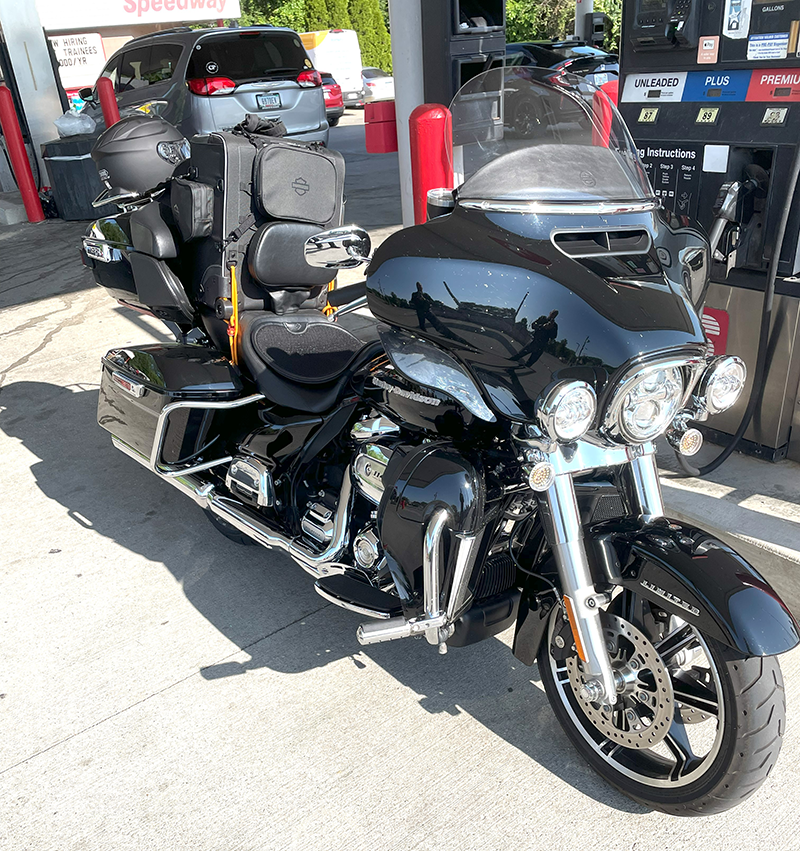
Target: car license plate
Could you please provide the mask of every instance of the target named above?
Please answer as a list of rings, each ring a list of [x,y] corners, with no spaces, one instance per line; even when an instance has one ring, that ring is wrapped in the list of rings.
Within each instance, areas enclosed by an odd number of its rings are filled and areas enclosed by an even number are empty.
[[[353,100],[357,98],[357,94],[355,93],[350,93],[346,95],[346,99],[351,100]]]
[[[261,109],[272,109],[281,107],[281,99],[280,94],[274,93],[276,94],[258,94],[256,98],[258,107]]]

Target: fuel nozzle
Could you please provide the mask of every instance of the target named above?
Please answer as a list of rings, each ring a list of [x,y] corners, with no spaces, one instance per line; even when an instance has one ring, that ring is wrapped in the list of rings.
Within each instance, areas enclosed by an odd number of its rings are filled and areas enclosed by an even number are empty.
[[[714,259],[721,262],[725,261],[725,256],[717,249],[728,223],[737,223],[736,215],[742,184],[739,180],[722,184],[713,208],[714,219],[709,236],[711,252]]]

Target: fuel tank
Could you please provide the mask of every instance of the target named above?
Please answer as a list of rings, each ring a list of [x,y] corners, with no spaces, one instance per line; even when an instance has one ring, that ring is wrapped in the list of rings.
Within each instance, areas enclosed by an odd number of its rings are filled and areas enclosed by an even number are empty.
[[[457,205],[452,214],[395,233],[379,247],[367,272],[368,305],[377,319],[428,339],[459,357],[482,385],[497,410],[511,419],[530,420],[541,391],[554,380],[572,378],[590,381],[599,394],[614,374],[637,357],[660,352],[693,355],[705,352],[705,335],[685,287],[666,275],[657,251],[666,225],[657,212],[601,214],[539,214],[485,211]]]

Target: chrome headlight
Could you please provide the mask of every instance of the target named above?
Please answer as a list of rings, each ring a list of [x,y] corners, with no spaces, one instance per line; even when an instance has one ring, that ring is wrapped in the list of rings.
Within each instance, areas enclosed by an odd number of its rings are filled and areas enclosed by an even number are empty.
[[[735,404],[744,389],[746,377],[746,368],[744,363],[740,358],[733,356],[720,356],[711,360],[701,380],[697,395],[703,399],[710,414],[717,414],[729,409]]]
[[[538,418],[541,426],[551,439],[566,443],[579,439],[584,436],[593,423],[596,412],[596,397],[594,389],[585,381],[562,381],[555,385],[546,395],[537,410]]]
[[[680,367],[654,365],[640,370],[624,381],[617,391],[605,420],[606,429],[633,443],[643,443],[653,439],[666,430],[678,411],[684,394],[684,376]]]

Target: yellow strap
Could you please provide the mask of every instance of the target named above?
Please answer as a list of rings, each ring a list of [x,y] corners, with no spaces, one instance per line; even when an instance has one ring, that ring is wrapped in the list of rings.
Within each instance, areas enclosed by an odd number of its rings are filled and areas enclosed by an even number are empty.
[[[335,313],[337,308],[333,306],[327,303],[323,309],[324,316],[329,316]],[[328,283],[328,292],[334,291],[335,287],[335,279]]]
[[[230,341],[231,359],[234,364],[238,366],[238,334],[239,330],[238,317],[238,289],[236,275],[236,266],[231,266],[232,315],[228,323],[228,334]]]

